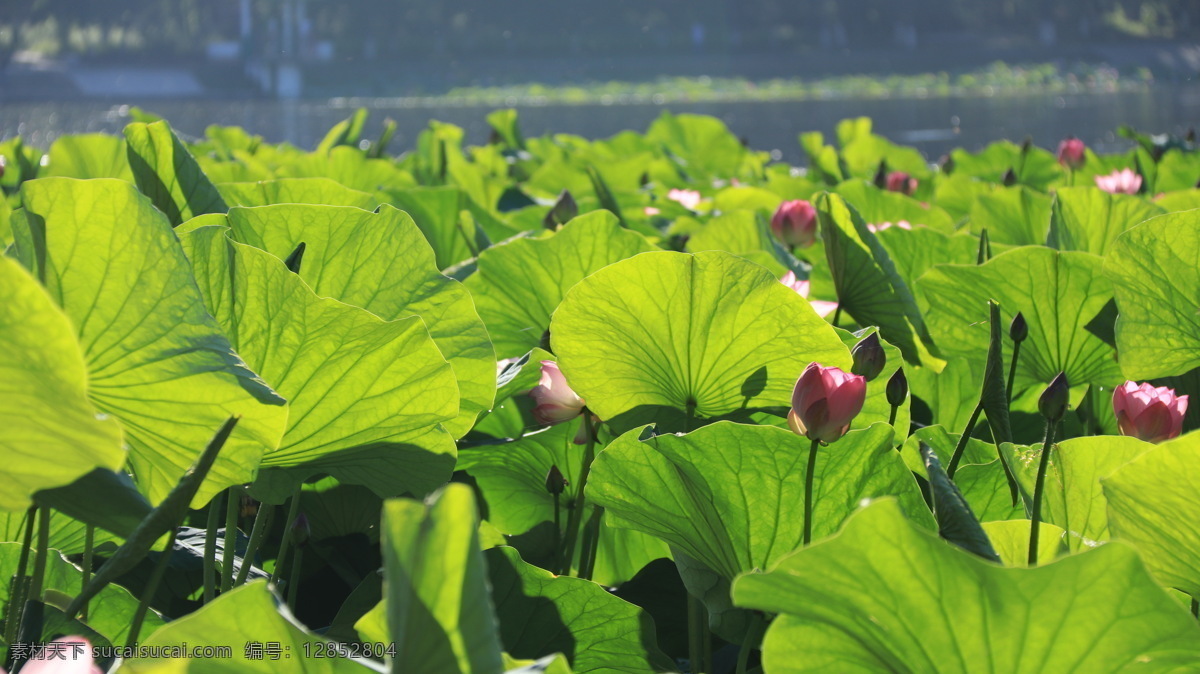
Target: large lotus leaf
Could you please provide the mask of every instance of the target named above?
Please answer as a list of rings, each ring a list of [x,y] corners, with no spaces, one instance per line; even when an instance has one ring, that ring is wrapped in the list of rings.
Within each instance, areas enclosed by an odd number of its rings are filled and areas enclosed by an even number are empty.
[[[420,316],[442,354],[452,367],[462,400],[459,412],[445,427],[457,438],[469,430],[479,414],[492,406],[496,381],[495,358],[487,330],[476,312],[470,292],[459,282],[442,275],[435,266],[434,254],[409,215],[384,204],[377,213],[344,207],[287,204],[258,208],[232,209],[227,219],[236,240],[270,252],[280,259],[286,259],[302,242],[305,246],[298,274],[320,297],[329,297],[362,308],[387,321]]]
[[[517,658],[534,658],[557,652],[565,654],[576,674],[595,672],[636,674],[674,671],[673,663],[657,648],[654,621],[641,609],[611,594],[595,582],[569,577],[557,577],[545,570],[524,562],[512,547],[501,547],[488,550],[485,554],[500,630],[500,637],[506,652]]]
[[[955,224],[953,218],[940,207],[924,205],[916,199],[897,192],[883,190],[864,180],[852,180],[840,184],[832,190],[852,205],[867,224],[880,225],[886,222],[897,223],[903,220],[913,226],[921,225],[948,234],[954,231]]]
[[[278,673],[364,673],[379,670],[378,666],[367,661],[330,656],[320,657],[315,653],[330,653],[331,645],[324,639],[306,630],[286,609],[263,581],[255,581],[226,593],[194,612],[170,622],[139,642],[139,646],[158,647],[169,652],[170,647],[185,648],[187,656],[192,656],[190,649],[213,646],[231,648],[231,657],[140,657],[125,659],[121,666],[121,672],[163,674],[185,672],[200,672],[217,674],[249,672]],[[280,649],[276,658],[272,653],[276,644]],[[255,649],[253,643],[265,648]]]
[[[994,192],[997,188],[995,184],[980,180],[964,174],[952,174],[948,176],[944,173],[939,175],[935,188],[933,203],[944,209],[954,218],[959,221],[968,217],[973,206],[980,197]]]
[[[504,534],[517,535],[531,531],[540,525],[552,527],[554,519],[554,498],[546,491],[546,475],[552,466],[557,466],[567,480],[565,490],[560,496],[560,527],[566,524],[569,505],[577,496],[584,448],[571,442],[579,424],[560,424],[508,443],[460,450],[456,470],[464,470],[473,478],[486,504],[488,521]],[[605,585],[617,585],[631,578],[644,566],[655,559],[671,556],[665,542],[637,531],[605,526],[602,531],[592,580]],[[582,521],[589,521],[593,507],[588,503]],[[539,550],[547,557],[553,556],[552,550]],[[542,537],[553,547],[552,535]],[[514,541],[513,545],[522,549],[521,543]]]
[[[1115,333],[1122,373],[1127,378],[1139,380],[1157,377],[1179,375],[1200,366],[1200,296],[1196,290],[1200,285],[1200,211],[1191,211],[1160,216],[1138,226],[1120,236],[1105,260],[1104,272],[1112,281],[1119,310]]]
[[[1134,550],[1114,543],[1034,569],[1003,568],[966,552],[907,521],[896,503],[885,501],[871,505],[850,519],[839,536],[788,556],[767,574],[749,573],[736,580],[732,594],[737,605],[783,614],[770,626],[763,645],[764,670],[775,673],[832,671],[845,672],[1002,672],[1049,671],[1064,672],[1185,671],[1200,659],[1200,629],[1181,606],[1154,584]]]
[[[1063,528],[1070,534],[1068,544],[1074,552],[1110,539],[1107,506],[1100,482],[1125,465],[1155,447],[1134,438],[1114,436],[1075,437],[1055,445],[1046,473],[1041,514],[1041,519]],[[1026,503],[1031,504],[1042,447],[1040,443],[1029,448],[1005,444],[1004,449],[1009,457]]]
[[[931,175],[928,160],[915,148],[898,145],[884,137],[871,133],[868,128],[865,133],[856,133],[850,137],[839,133],[838,141],[841,146],[841,156],[851,175],[867,178],[871,177],[876,173],[881,162],[886,162],[888,171],[903,171],[920,179],[923,189]]]
[[[763,213],[768,216],[774,212],[784,199],[778,194],[761,187],[739,186],[727,187],[714,195],[713,206],[715,211],[726,213],[741,210],[755,211]]]
[[[166,496],[230,415],[242,417],[193,502],[201,505],[224,487],[249,481],[264,452],[277,448],[288,413],[283,400],[243,363],[206,309],[178,240],[164,217],[130,183],[109,179],[81,181],[63,177],[28,182],[21,190],[26,209],[16,247],[16,256],[42,280],[51,296],[75,326],[88,368],[87,386],[90,399],[100,411],[116,416],[126,431],[130,467],[140,488],[154,504]]]
[[[986,229],[990,240],[998,244],[1021,245],[1041,245],[1045,242],[1050,222],[1053,201],[1052,197],[1024,186],[1019,185],[997,189],[989,194],[980,195],[970,207],[970,227],[972,232],[978,235]]]
[[[469,486],[452,483],[425,503],[409,500],[385,501],[383,515],[384,599],[355,624],[365,641],[396,644],[392,671],[404,671],[409,663],[421,663],[421,671],[431,674],[486,674],[502,672],[500,637],[488,585],[488,569],[478,542],[476,505]]]
[[[112,583],[103,589],[89,602],[87,625],[114,643],[123,644],[128,634],[131,622],[139,601],[124,588]],[[49,549],[43,585],[46,602],[62,609],[81,589],[83,580],[81,570],[70,562],[57,549]],[[14,578],[19,568],[22,546],[18,543],[0,543],[0,575],[6,579]],[[157,612],[151,610],[147,612],[143,629],[143,635],[163,624],[163,620]],[[11,583],[0,583],[0,605],[8,606],[11,599]],[[54,512],[51,517],[51,527],[55,526],[57,520],[65,518]],[[26,566],[26,573],[30,572],[31,566]]]
[[[378,197],[346,187],[328,178],[315,177],[310,178],[285,178],[255,182],[231,182],[218,184],[217,188],[226,203],[231,207],[249,207],[279,204],[316,204],[355,207],[373,211],[380,203]]]
[[[1119,235],[1144,221],[1165,213],[1163,208],[1134,195],[1112,194],[1094,187],[1064,187],[1057,190],[1048,234],[1047,245],[1062,250],[1078,250],[1104,256]]]
[[[371,194],[381,191],[407,188],[415,185],[415,181],[410,174],[400,169],[390,160],[368,158],[364,152],[355,148],[344,146],[336,146],[327,153],[316,153],[302,154],[291,157],[275,171],[278,177],[322,177],[331,179],[349,188]]]
[[[951,151],[955,174],[967,175],[997,183],[1003,182],[1006,173],[1012,169],[1020,184],[1044,191],[1064,177],[1064,170],[1057,162],[1055,155],[1041,148],[1031,147],[1023,157],[1022,146],[1006,140],[993,143],[975,154],[961,148]]]
[[[452,372],[418,317],[386,321],[360,308],[318,296],[279,259],[262,250],[229,240],[223,227],[201,227],[185,234],[183,242],[194,269],[206,304],[246,362],[289,399],[290,412],[280,449],[263,456],[263,467],[284,468],[336,462],[343,451],[352,463],[362,451],[387,449],[410,464],[408,471],[391,474],[396,483],[384,495],[428,491],[425,473],[439,466],[446,471],[443,445],[425,442],[427,435],[458,412],[457,390]],[[342,481],[353,481],[344,473],[337,473]]]
[[[883,337],[900,348],[909,363],[920,363],[921,341],[930,342],[914,296],[897,271],[887,252],[856,211],[841,196],[825,193],[817,197],[816,205],[829,268],[841,308],[860,324],[878,326]]]
[[[1012,567],[1028,566],[1028,560],[1030,529],[1030,520],[1011,519],[1010,520],[985,522],[981,525],[1004,565]],[[1059,527],[1043,521],[1039,523],[1038,540],[1039,544],[1037,565],[1045,565],[1068,552],[1068,533]]]
[[[721,119],[710,116],[690,114],[675,115],[664,111],[650,126],[645,135],[647,141],[662,146],[665,150],[682,159],[689,174],[694,177],[713,176],[729,177],[736,174],[749,153],[737,136],[732,133]]]
[[[810,441],[782,428],[719,422],[684,435],[658,435],[641,442],[636,429],[615,440],[596,459],[587,488],[588,499],[606,508],[606,517],[615,526],[635,529],[661,538],[729,581],[743,572],[767,568],[801,545],[804,508],[803,492]],[[896,494],[911,513],[932,525],[932,517],[916,485],[892,443],[891,429],[883,423],[851,433],[819,450],[813,495],[813,539],[834,533],[848,513],[855,511],[861,499]]]
[[[919,399],[929,411],[929,418],[925,422],[934,422],[948,429],[960,430],[964,428],[978,401],[986,364],[981,360],[951,359],[939,373],[928,367],[906,368],[905,372],[912,396]]]
[[[48,154],[48,163],[41,175],[48,177],[60,176],[84,179],[97,178],[117,178],[132,182],[134,178],[126,154],[126,143],[123,138],[106,134],[63,135],[51,144]]]
[[[986,522],[1025,518],[1024,503],[1014,504],[1010,486],[995,445],[970,437],[953,480],[980,522]],[[942,466],[948,466],[962,434],[958,432],[950,432],[940,424],[919,429],[906,441],[901,451],[902,457],[908,467],[919,476],[927,477],[926,468],[919,450],[919,443],[927,444],[935,452]]]
[[[463,208],[463,194],[457,187],[419,187],[403,190],[393,190],[389,192],[391,204],[409,214],[420,229],[435,252],[438,269],[444,269],[474,256],[477,243],[474,228],[463,228],[460,214]]]
[[[1195,597],[1200,597],[1200,530],[1192,524],[1200,520],[1200,501],[1196,497],[1200,484],[1200,433],[1194,432],[1163,444],[1122,466],[1101,481],[1104,497],[1108,503],[1108,521],[1113,539],[1129,541],[1137,547],[1147,565],[1163,585],[1179,589]]]
[[[0,442],[0,454],[6,459],[0,466],[0,510],[21,510],[29,506],[34,491],[66,485],[97,467],[119,469],[125,460],[121,429],[115,419],[99,414],[88,397],[87,363],[72,322],[36,280],[17,262],[0,256],[0,426],[5,429]]]
[[[769,230],[766,220],[748,211],[738,211],[715,217],[708,221],[701,230],[689,236],[686,247],[689,252],[716,250],[732,253],[763,265],[781,277],[788,269],[789,256],[776,241]]]
[[[916,295],[919,303],[923,300],[919,293],[920,288],[915,283],[920,276],[935,264],[970,264],[977,260],[979,240],[967,234],[948,235],[927,227],[918,227],[908,230],[898,227],[891,227],[876,233],[877,238],[887,251],[900,277]],[[920,304],[923,311],[926,305]]]
[[[227,208],[219,193],[184,145],[179,140],[165,121],[149,123],[132,123],[124,129],[130,168],[139,190],[151,199],[154,205],[164,213],[173,227],[196,216],[209,213],[224,213]]]
[[[572,388],[587,401],[590,409],[620,432],[644,423],[657,422],[660,430],[673,431],[694,427],[699,420],[765,406],[788,406],[796,379],[810,361],[850,369],[850,354],[829,325],[806,302],[764,268],[727,253],[711,251],[698,253],[650,252],[604,267],[571,288],[550,323],[553,349]]]
[[[1021,312],[1029,324],[1029,336],[1021,347],[1014,391],[1036,383],[1046,383],[1063,371],[1072,385],[1093,384],[1111,385],[1121,379],[1112,347],[1090,330],[1090,325],[1112,300],[1112,285],[1101,273],[1102,258],[1088,253],[1055,251],[1044,247],[1025,247],[1002,253],[983,265],[937,265],[917,281],[930,305],[926,318],[944,356],[983,360],[988,348],[988,300],[999,301],[1003,325],[1008,326],[1016,312]],[[1005,363],[1011,358],[1011,341],[1005,339]]]
[[[478,270],[466,282],[500,356],[515,356],[526,352],[540,343],[553,313],[569,290],[584,278],[613,263],[656,248],[640,234],[621,228],[615,216],[606,211],[597,211],[574,219],[553,235],[545,238],[518,238],[488,249],[478,257]]]

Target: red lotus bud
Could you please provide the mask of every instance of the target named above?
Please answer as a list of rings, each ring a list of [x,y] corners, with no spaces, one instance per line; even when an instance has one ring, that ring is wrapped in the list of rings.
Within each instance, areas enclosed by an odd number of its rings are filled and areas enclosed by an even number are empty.
[[[894,171],[888,174],[886,182],[886,188],[888,191],[899,192],[910,196],[916,192],[919,183],[917,179],[902,171]]]
[[[770,225],[773,233],[781,242],[794,247],[809,247],[815,242],[817,222],[815,209],[810,202],[803,200],[793,200],[781,203],[772,217]]]
[[[1077,170],[1085,164],[1086,158],[1086,147],[1083,141],[1072,136],[1060,142],[1057,151],[1057,159],[1060,164],[1073,170]]]
[[[836,441],[847,432],[854,417],[861,412],[866,396],[866,381],[864,377],[848,373],[836,367],[823,367],[814,362],[807,367],[796,383],[792,398],[792,408],[788,417],[789,425],[793,431],[810,439],[827,443]]]

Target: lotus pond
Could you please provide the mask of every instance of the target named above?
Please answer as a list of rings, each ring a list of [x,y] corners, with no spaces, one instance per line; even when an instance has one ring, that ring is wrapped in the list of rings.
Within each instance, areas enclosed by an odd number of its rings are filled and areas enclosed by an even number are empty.
[[[524,672],[1180,672],[1200,670],[1200,421],[1186,403],[1200,388],[1200,159],[1195,140],[1122,131],[1132,149],[1100,156],[1073,138],[1049,149],[1004,141],[931,159],[876,134],[865,117],[798,138],[808,162],[790,167],[746,146],[716,118],[665,113],[646,130],[595,140],[562,134],[526,139],[512,110],[489,114],[490,142],[467,147],[461,128],[433,121],[411,148],[388,147],[396,126],[364,138],[365,110],[335,126],[314,151],[267,143],[243,128],[210,126],[202,139],[184,139],[144,112],[119,135],[65,135],[46,148],[0,143],[0,425],[0,593],[4,666],[32,673],[75,663],[132,672],[196,671],[473,673]]]

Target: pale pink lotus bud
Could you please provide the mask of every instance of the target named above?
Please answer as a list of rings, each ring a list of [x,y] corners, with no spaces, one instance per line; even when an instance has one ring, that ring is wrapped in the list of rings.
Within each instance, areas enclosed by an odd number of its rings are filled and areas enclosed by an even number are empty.
[[[781,279],[781,283],[793,290],[802,297],[808,299],[810,291],[810,282],[807,280],[799,280],[792,271],[788,271]],[[836,311],[838,303],[820,300],[809,300],[810,304],[820,317],[824,318]]]
[[[92,645],[87,639],[81,636],[68,636],[58,638],[34,651],[21,670],[24,674],[102,674],[102,670],[94,663]]]
[[[868,230],[874,233],[884,231],[894,226],[900,229],[907,230],[912,230],[912,225],[903,219],[895,223],[885,222],[878,225],[870,224],[867,225]]]
[[[675,201],[684,207],[690,210],[694,210],[700,203],[702,196],[699,191],[691,190],[671,189],[667,195],[668,199]]]
[[[1142,176],[1130,169],[1126,168],[1104,176],[1095,176],[1094,179],[1097,186],[1104,191],[1116,194],[1137,194],[1141,187],[1143,181]]]
[[[644,214],[651,217],[659,215],[662,212],[658,208],[651,206],[646,206],[644,209]]]
[[[1060,142],[1057,151],[1057,159],[1060,164],[1073,170],[1077,170],[1083,166],[1086,160],[1086,147],[1083,141],[1070,135],[1069,137]]]
[[[815,242],[817,222],[815,209],[809,201],[803,200],[792,200],[781,203],[771,218],[770,226],[775,236],[785,244],[795,247],[809,247]]]
[[[788,422],[793,431],[810,439],[827,443],[834,442],[848,432],[851,422],[861,411],[864,404],[866,392],[866,381],[864,377],[848,373],[836,367],[823,367],[814,362],[808,365],[796,383],[792,398],[792,407],[788,417]]]
[[[568,385],[556,362],[547,360],[541,362],[541,378],[539,384],[531,390],[529,394],[537,404],[531,413],[540,424],[551,425],[571,420],[578,416],[583,410],[585,403]]]
[[[1164,387],[1155,387],[1149,383],[1138,384],[1132,381],[1127,381],[1113,391],[1113,407],[1120,431],[1124,435],[1138,438],[1147,442],[1157,443],[1176,437],[1181,434],[1188,403],[1188,395],[1177,396],[1172,388]]]
[[[919,183],[917,179],[902,171],[893,171],[888,174],[886,180],[886,189],[890,191],[902,193],[910,196],[916,192]]]

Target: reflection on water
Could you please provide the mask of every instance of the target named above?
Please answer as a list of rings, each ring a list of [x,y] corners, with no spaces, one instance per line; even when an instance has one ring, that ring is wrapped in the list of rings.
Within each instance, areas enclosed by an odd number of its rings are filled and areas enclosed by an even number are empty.
[[[1200,119],[1200,87],[1161,86],[1147,92],[1103,94],[1043,95],[996,98],[955,98],[672,104],[671,111],[717,115],[756,149],[778,150],[780,157],[795,164],[803,160],[796,136],[804,131],[819,130],[831,134],[838,120],[861,115],[873,117],[877,131],[900,143],[915,145],[933,160],[957,145],[973,150],[1001,137],[1020,142],[1028,135],[1042,147],[1052,147],[1066,135],[1078,136],[1099,150],[1117,150],[1128,145],[1114,134],[1117,127],[1127,123],[1142,131],[1183,133]],[[361,104],[372,109],[367,135],[377,133],[384,118],[390,117],[399,124],[392,151],[406,150],[431,118],[464,126],[469,143],[483,143],[488,132],[484,117],[490,108],[473,106],[398,107],[393,100],[381,104],[365,99],[358,101],[165,101],[133,102],[165,117],[184,135],[199,136],[208,124],[239,125],[271,142],[286,141],[311,149],[328,129]],[[0,107],[0,139],[21,133],[31,145],[45,147],[61,134],[92,132],[118,133],[128,120],[120,106],[102,102],[8,103]],[[643,130],[663,110],[663,106],[641,105],[517,106],[525,134],[568,133],[594,138],[606,137],[627,129]]]

